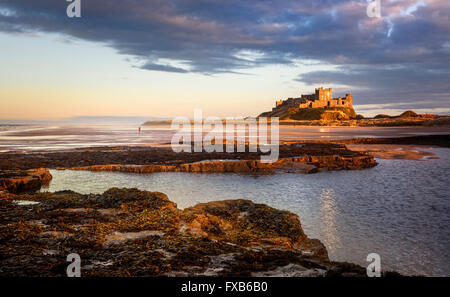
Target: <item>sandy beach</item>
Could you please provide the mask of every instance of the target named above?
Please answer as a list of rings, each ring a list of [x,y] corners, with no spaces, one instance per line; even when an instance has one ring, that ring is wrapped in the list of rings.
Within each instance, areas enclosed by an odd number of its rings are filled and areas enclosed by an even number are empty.
[[[158,146],[170,144],[172,137],[176,131],[167,126],[151,126],[145,127],[140,134],[137,125],[119,125],[105,124],[103,125],[36,125],[4,126],[0,133],[0,152],[37,152],[70,150],[84,148],[106,146]],[[450,127],[326,127],[304,126],[280,126],[279,131],[280,142],[311,140],[345,140],[355,138],[376,138],[405,137],[429,135],[443,135],[450,134]]]

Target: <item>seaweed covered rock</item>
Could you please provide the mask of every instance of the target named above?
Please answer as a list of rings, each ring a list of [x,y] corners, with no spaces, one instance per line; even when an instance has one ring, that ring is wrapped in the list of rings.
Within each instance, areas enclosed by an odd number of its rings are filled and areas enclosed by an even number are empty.
[[[226,239],[238,244],[247,245],[264,242],[268,244],[275,244],[280,246],[293,247],[305,240],[306,236],[303,232],[299,218],[292,213],[275,209],[263,204],[256,204],[248,200],[227,200],[200,204],[184,210],[184,218],[191,225],[197,225],[217,239]]]
[[[306,162],[310,156],[323,156],[325,160],[316,165],[330,169],[362,169],[359,165],[351,166],[353,159],[361,165],[360,159],[365,157],[367,166],[362,168],[374,167],[376,163],[371,156],[362,152],[351,151],[342,145],[331,143],[317,143],[308,141],[301,144],[280,144],[278,163],[261,163],[261,153],[249,152],[248,142],[245,152],[239,152],[229,153],[224,146],[224,152],[215,152],[211,153],[203,152],[175,152],[169,147],[158,148],[154,147],[116,147],[80,150],[68,152],[54,152],[35,154],[18,154],[14,153],[0,154],[0,170],[9,170],[13,169],[17,171],[43,167],[53,169],[71,169],[101,171],[114,171],[140,173],[165,172],[249,172],[270,171],[285,166],[289,171],[294,162],[294,167]],[[318,172],[307,169],[305,173]]]
[[[52,177],[48,169],[42,168],[37,169],[25,170],[0,170],[0,191],[4,191],[12,193],[16,193],[34,191],[39,190],[43,185],[47,185],[50,181]]]
[[[329,261],[326,249],[320,241],[308,238],[304,233],[298,215],[246,200],[230,200],[204,203],[180,211],[163,193],[113,188],[102,194],[81,195],[70,191],[16,195],[14,199],[0,199],[0,273],[4,276],[65,276],[67,264],[66,258],[69,253],[79,253],[82,262],[81,276],[309,276],[345,275],[346,265]],[[354,277],[355,271],[364,276],[364,268],[356,266],[351,268]]]

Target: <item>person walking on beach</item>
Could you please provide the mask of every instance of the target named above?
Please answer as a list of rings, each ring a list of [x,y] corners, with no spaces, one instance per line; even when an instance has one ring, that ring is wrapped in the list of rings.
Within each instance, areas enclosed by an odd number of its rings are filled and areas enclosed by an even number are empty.
[[[141,127],[139,127],[139,135],[141,132]]]

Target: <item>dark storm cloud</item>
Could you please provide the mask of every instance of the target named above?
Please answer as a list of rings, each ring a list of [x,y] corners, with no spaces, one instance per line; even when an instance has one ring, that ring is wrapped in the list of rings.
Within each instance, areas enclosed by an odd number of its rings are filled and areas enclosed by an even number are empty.
[[[293,64],[294,60],[313,59],[325,64],[337,65],[342,71],[310,73],[299,77],[300,81],[313,84],[326,83],[343,84],[366,90],[361,93],[368,102],[370,91],[376,90],[382,101],[393,100],[382,94],[388,90],[395,90],[396,101],[411,95],[422,98],[426,94],[447,94],[444,101],[448,104],[448,81],[450,77],[450,8],[448,0],[381,0],[383,18],[369,18],[366,14],[367,1],[363,0],[311,0],[307,1],[291,0],[171,0],[82,0],[82,19],[69,19],[65,13],[68,2],[61,0],[1,0],[0,5],[0,30],[8,32],[55,32],[86,40],[101,42],[114,48],[120,53],[134,56],[140,61],[139,65],[142,69],[183,73],[190,72],[209,74],[228,72],[244,72],[247,68],[275,64]]]
[[[385,104],[394,102],[408,104],[412,103],[419,107],[428,107],[432,108],[445,107],[450,107],[450,92],[449,75],[436,71],[425,70],[420,66],[412,66],[406,67],[402,66],[392,67],[356,66],[349,66],[344,69],[335,71],[318,71],[307,73],[296,79],[310,85],[327,84],[331,83],[346,86],[336,90],[342,95],[347,92],[352,92],[358,100],[357,104],[372,104],[376,103]]]

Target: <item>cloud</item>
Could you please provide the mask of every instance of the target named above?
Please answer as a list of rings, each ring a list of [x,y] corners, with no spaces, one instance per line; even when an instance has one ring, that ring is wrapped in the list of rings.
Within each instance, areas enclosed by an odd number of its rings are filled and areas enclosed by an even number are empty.
[[[140,67],[143,69],[169,72],[180,73],[186,73],[189,71],[182,68],[179,68],[174,66],[157,64],[153,63],[147,63]]]
[[[310,85],[325,84],[330,84],[339,86],[336,91],[346,92],[351,91],[358,100],[358,104],[388,104],[393,102],[411,104],[416,101],[415,106],[420,106],[421,102],[426,102],[426,106],[433,107],[445,106],[450,107],[450,93],[449,74],[438,70],[428,70],[421,65],[411,66],[398,65],[389,67],[377,65],[352,65],[331,71],[315,71],[304,74],[297,78],[297,80]]]
[[[375,90],[381,100],[406,100],[407,96],[441,98],[439,94],[448,94],[448,83],[450,76],[450,5],[448,0],[381,0],[382,18],[369,18],[366,14],[367,0],[317,0],[313,1],[281,0],[128,0],[82,1],[82,19],[69,19],[66,15],[67,2],[59,0],[3,0],[0,4],[0,32],[52,32],[86,40],[100,42],[116,49],[119,53],[134,56],[144,70],[184,73],[188,72],[210,74],[227,72],[241,73],[250,68],[276,64],[295,65],[293,61],[314,60],[340,68],[338,72],[312,72],[299,78],[303,83],[316,84],[334,83],[360,90],[366,101],[374,99],[369,93]],[[177,61],[183,61],[183,67],[178,66]],[[448,96],[443,100],[448,104]]]

